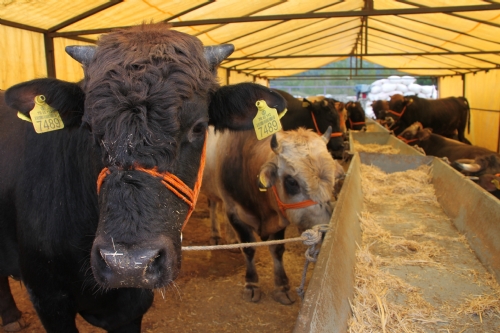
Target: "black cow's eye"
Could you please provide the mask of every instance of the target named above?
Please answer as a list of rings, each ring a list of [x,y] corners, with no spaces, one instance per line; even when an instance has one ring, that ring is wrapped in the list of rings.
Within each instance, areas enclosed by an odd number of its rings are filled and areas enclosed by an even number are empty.
[[[193,128],[193,133],[197,134],[204,133],[206,129],[206,124],[204,123],[197,123]]]
[[[299,184],[292,176],[288,175],[284,177],[284,187],[287,194],[291,195],[295,195],[299,193],[300,191],[300,186]]]
[[[197,138],[202,137],[205,135],[208,125],[206,121],[199,121],[192,127],[188,137],[191,142]]]

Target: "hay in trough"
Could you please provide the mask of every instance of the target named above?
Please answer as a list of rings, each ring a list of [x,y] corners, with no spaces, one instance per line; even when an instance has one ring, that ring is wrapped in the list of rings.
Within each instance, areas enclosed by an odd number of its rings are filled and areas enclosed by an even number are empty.
[[[500,288],[494,278],[478,261],[463,235],[459,234],[440,206],[433,188],[431,167],[424,165],[412,170],[387,174],[375,166],[361,165],[361,183],[364,199],[364,210],[358,215],[362,232],[362,243],[358,245],[354,297],[350,302],[352,313],[348,328],[350,333],[381,332],[496,332],[500,324]]]
[[[375,144],[372,143],[368,144],[362,144],[358,141],[354,139],[353,144],[354,150],[358,152],[378,153],[385,154],[399,154],[400,150],[399,149],[389,145]]]

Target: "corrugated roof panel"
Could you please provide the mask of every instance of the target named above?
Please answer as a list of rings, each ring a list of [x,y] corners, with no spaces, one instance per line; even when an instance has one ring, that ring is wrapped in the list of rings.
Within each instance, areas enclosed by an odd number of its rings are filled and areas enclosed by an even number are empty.
[[[232,17],[239,17],[250,16],[263,10],[280,4],[283,0],[254,0],[250,1],[230,0],[226,0],[222,1],[213,1],[210,5],[199,8],[189,12],[171,21],[174,22],[179,22],[205,19],[209,18],[212,19]]]
[[[273,39],[278,42],[271,46],[278,47],[282,42],[281,37],[288,35],[293,35],[296,40],[307,36],[307,34],[303,32],[302,28],[311,27],[317,31],[326,28],[322,25],[324,21],[323,19],[309,19],[307,20],[290,21],[282,22],[264,30],[256,32],[256,33],[238,38],[233,41],[237,48],[245,51],[241,52],[248,55],[251,51],[244,49],[250,46],[259,45],[260,42]],[[259,48],[259,51],[266,50],[266,48]],[[269,50],[270,53],[276,51],[272,50]],[[312,30],[309,34],[316,32]]]
[[[448,7],[462,6],[479,5],[483,5],[488,4],[488,1],[480,0],[418,0],[418,5],[424,7],[443,7],[450,6]]]
[[[48,36],[74,38],[80,41],[97,40],[99,31],[151,21],[156,22],[169,19],[175,24],[201,20],[199,26],[195,21],[189,26],[178,26],[174,29],[197,36],[206,45],[233,43],[236,49],[231,58],[250,56],[279,56],[284,57],[279,59],[266,58],[253,60],[247,59],[226,61],[222,65],[243,68],[249,66],[283,68],[290,65],[295,68],[318,67],[343,57],[285,58],[291,55],[349,54],[353,52],[384,53],[395,53],[384,57],[370,57],[365,54],[363,59],[375,59],[377,63],[395,67],[450,66],[460,68],[488,68],[498,66],[500,55],[493,54],[500,49],[500,0],[376,0],[370,1],[366,0],[257,0],[243,2],[239,0],[134,0],[60,1],[53,0],[33,1],[25,0],[0,4],[0,16],[5,25],[23,24],[41,29],[48,29],[80,20]],[[57,61],[56,70],[60,74],[66,65],[68,71],[75,71],[69,63],[64,65],[61,48],[69,41],[62,42],[56,38],[54,42]],[[485,10],[463,12],[458,6],[484,6]],[[443,13],[422,13],[437,6],[445,8]],[[394,10],[395,15],[378,15],[375,10]],[[20,56],[23,62],[37,64],[45,62],[32,63],[28,54]],[[263,21],[248,22],[244,20],[263,16]],[[301,72],[293,69],[270,72],[293,73]],[[79,16],[90,11],[95,12],[92,16],[85,18]],[[320,13],[333,13],[333,17],[320,17]],[[437,51],[442,55],[417,55]],[[351,16],[359,11],[368,16]],[[226,19],[208,24],[202,21]],[[43,53],[43,48],[34,50],[35,54]],[[374,9],[363,9],[372,2]],[[79,30],[90,34],[77,36]],[[411,56],[400,55],[409,52],[418,54]],[[463,71],[456,68],[446,74]],[[272,21],[266,19],[267,14],[274,16]],[[455,12],[446,12],[446,7],[451,7]],[[36,68],[36,73],[47,69]],[[418,11],[412,15],[407,11]]]
[[[430,28],[426,30],[422,29],[417,31],[413,31],[409,29],[397,26],[381,21],[370,20],[369,23],[370,30],[377,30],[391,36],[390,38],[395,38],[400,40],[404,44],[406,41],[414,43],[420,43],[424,49],[430,51],[434,48],[444,51],[446,50],[460,51],[474,50],[470,47],[466,46],[462,46],[450,40],[446,40],[434,32]],[[383,18],[388,21],[392,20],[391,16]],[[443,45],[447,43],[447,48]]]
[[[247,45],[256,44],[262,41],[275,36],[278,36],[290,30],[292,26],[291,22],[277,21],[263,21],[265,22],[235,23],[227,24],[209,33],[197,36],[203,41],[209,39],[217,40],[221,43],[225,43],[229,42],[235,44],[239,50]],[[308,24],[298,22],[300,23],[296,25],[298,28]]]
[[[242,49],[246,54],[261,55],[264,53],[268,55],[273,55],[277,54],[286,55],[291,54],[290,49],[296,46],[316,41],[321,42],[322,39],[333,37],[341,33],[355,29],[360,25],[359,20],[354,20],[350,19],[310,20],[304,20],[310,22],[304,27],[297,30],[293,30],[287,33],[265,40],[265,41]],[[327,27],[332,26],[332,28]]]
[[[462,12],[458,14],[456,15],[458,15],[465,18],[475,20],[480,22],[481,21],[486,21],[490,23],[496,24],[500,24],[500,10],[490,10],[492,11],[471,12]]]
[[[286,1],[280,4],[270,8],[264,10],[254,15],[272,15],[295,14],[299,14],[320,11],[326,7],[330,8],[339,4],[343,4],[346,2],[341,0],[317,1],[309,1]]]
[[[368,54],[377,53],[393,53],[424,52],[418,43],[416,46],[412,46],[404,45],[399,42],[394,42],[385,38],[379,33],[377,31],[378,35],[372,34],[370,32],[370,36],[368,44]]]
[[[356,33],[348,31],[343,33],[313,41],[309,43],[300,45],[286,50],[288,54],[294,55],[319,54],[334,54],[339,53],[340,49],[346,48],[346,44],[350,54],[354,47],[353,33],[354,34]],[[275,55],[281,55],[279,52]]]
[[[0,5],[0,19],[47,30],[78,15],[82,14],[109,1],[104,0],[88,1],[70,1],[48,0],[42,1],[26,1],[2,2]]]
[[[76,31],[114,27],[121,27],[135,25],[145,22],[159,22],[182,13],[190,9],[205,3],[210,3],[206,0],[175,0],[171,1],[151,0],[146,1],[132,0],[125,0],[109,8],[71,25],[61,30],[61,32]],[[59,1],[59,3],[66,3],[66,1],[63,2]],[[76,2],[85,2],[83,1],[73,1]]]
[[[317,11],[318,13],[325,12],[347,11],[357,11],[362,9],[365,5],[365,1],[363,0],[347,0],[349,1],[344,1],[338,4],[337,4],[330,6],[326,6],[326,7],[322,9]],[[317,3],[321,3],[321,1],[316,1]]]
[[[389,9],[400,9],[415,8],[415,6],[410,4],[406,4],[399,1],[391,0],[373,0],[373,5],[374,9],[378,10]]]

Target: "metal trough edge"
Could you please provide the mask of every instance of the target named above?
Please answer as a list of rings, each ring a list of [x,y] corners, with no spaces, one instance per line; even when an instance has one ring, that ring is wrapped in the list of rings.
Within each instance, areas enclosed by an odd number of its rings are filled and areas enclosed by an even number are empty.
[[[358,216],[363,204],[359,171],[360,160],[358,154],[355,154],[349,167],[343,187],[330,222],[331,229],[326,235],[304,298],[293,333],[316,332],[345,332],[347,323],[350,313],[349,299],[351,299],[354,291],[354,282],[355,274],[354,269],[356,262],[355,254],[357,245],[361,240],[361,231]]]
[[[343,187],[330,222],[331,229],[326,235],[304,298],[293,332],[297,333],[314,332],[343,333],[347,331],[347,325],[351,310],[348,300],[353,299],[357,243],[361,242],[361,232],[358,215],[363,209],[363,196],[361,190],[360,163],[382,165],[382,169],[387,172],[403,171],[414,168],[422,164],[432,165],[433,183],[437,198],[443,209],[461,233],[465,234],[470,246],[483,265],[500,281],[500,201],[438,158],[428,156],[410,155],[388,155],[368,153],[355,153],[349,167]]]

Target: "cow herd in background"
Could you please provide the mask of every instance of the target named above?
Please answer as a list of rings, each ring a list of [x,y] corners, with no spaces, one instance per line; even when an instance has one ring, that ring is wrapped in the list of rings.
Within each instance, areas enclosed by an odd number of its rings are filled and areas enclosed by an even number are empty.
[[[404,96],[396,94],[392,96],[389,101],[376,101],[371,104],[377,120],[405,142],[410,145],[420,147],[428,155],[446,159],[454,168],[478,183],[484,189],[500,199],[500,154],[485,148],[472,145],[465,137],[465,130],[470,128],[470,107],[467,99],[460,97],[450,97],[433,100],[420,98],[416,96]]]
[[[145,24],[129,29],[118,30],[103,36],[96,47],[69,48],[68,53],[83,65],[85,76],[82,82],[73,83],[47,78],[17,84],[0,94],[0,262],[0,313],[4,331],[20,331],[26,326],[11,294],[8,277],[22,280],[45,329],[49,332],[77,332],[75,317],[77,313],[94,325],[116,333],[140,333],[142,317],[154,301],[152,289],[165,287],[177,277],[181,263],[181,231],[191,214],[200,190],[210,201],[213,225],[212,243],[221,243],[221,238],[212,208],[219,202],[240,242],[254,242],[254,233],[264,240],[283,239],[287,225],[294,225],[301,230],[328,223],[345,174],[341,164],[348,130],[362,130],[365,126],[365,114],[359,102],[344,103],[328,98],[297,99],[285,92],[250,83],[220,87],[215,80],[215,67],[233,51],[231,44],[204,48],[197,38],[169,29],[165,24]],[[446,157],[463,171],[498,189],[499,155],[464,143],[440,138],[438,133],[465,141],[464,132],[469,110],[466,99],[447,99],[446,103],[431,107],[428,100],[396,98],[382,105],[378,116],[408,142],[418,142],[430,156]],[[252,126],[258,101],[264,101],[282,115],[281,122],[284,130],[259,141]],[[293,300],[282,260],[285,245],[272,245],[270,249],[275,267],[274,299],[283,304],[291,304]],[[261,298],[252,246],[242,250],[247,264],[245,294],[248,300],[255,302]],[[424,116],[416,112],[417,107],[428,112]],[[37,125],[48,130],[38,135]],[[43,110],[31,115],[37,105]],[[464,150],[468,155],[450,154]]]

